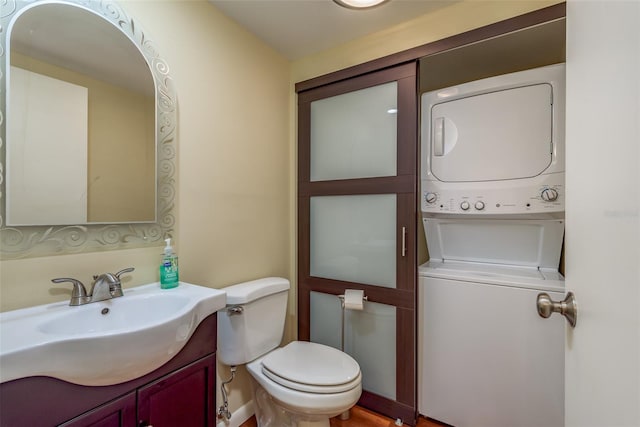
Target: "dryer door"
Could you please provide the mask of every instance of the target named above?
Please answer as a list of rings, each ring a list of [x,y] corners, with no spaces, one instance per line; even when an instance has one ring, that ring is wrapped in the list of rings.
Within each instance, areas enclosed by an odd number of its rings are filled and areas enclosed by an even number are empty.
[[[439,181],[456,182],[491,181],[533,177],[542,173],[552,163],[552,86],[548,84],[536,84],[460,98],[433,105],[430,112],[431,129],[430,160],[431,172]]]

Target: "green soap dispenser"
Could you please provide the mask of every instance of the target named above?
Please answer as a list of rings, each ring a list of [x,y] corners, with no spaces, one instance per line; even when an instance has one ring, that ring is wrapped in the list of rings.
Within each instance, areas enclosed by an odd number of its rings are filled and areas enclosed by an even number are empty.
[[[162,289],[168,289],[177,287],[179,283],[178,261],[178,257],[173,251],[170,238],[165,239],[166,245],[160,267],[160,285]]]

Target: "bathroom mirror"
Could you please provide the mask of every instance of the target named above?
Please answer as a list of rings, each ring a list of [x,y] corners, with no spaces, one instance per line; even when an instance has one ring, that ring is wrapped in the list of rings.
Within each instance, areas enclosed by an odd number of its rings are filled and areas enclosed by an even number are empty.
[[[0,199],[0,250],[3,259],[156,245],[172,234],[174,224],[176,107],[174,90],[167,66],[152,42],[136,22],[116,3],[107,1],[79,0],[62,2],[9,0],[3,6],[2,23],[2,43],[0,47],[2,103],[0,107],[1,142],[0,149],[1,194]]]

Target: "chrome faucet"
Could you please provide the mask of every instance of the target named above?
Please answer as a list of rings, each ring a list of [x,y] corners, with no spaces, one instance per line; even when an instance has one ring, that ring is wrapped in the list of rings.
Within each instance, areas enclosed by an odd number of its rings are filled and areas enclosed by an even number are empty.
[[[91,292],[87,293],[86,287],[78,280],[71,278],[60,278],[52,279],[52,283],[58,283],[71,282],[73,285],[72,295],[69,305],[74,306],[82,305],[90,303],[123,296],[122,286],[121,285],[120,276],[125,273],[134,271],[133,266],[122,270],[116,273],[105,273],[93,276],[94,282],[92,283]]]

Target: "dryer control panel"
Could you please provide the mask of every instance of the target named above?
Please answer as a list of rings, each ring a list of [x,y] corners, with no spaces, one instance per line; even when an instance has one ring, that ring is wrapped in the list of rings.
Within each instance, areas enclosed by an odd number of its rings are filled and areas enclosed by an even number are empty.
[[[450,188],[440,185],[434,186],[423,183],[421,195],[421,207],[424,214],[446,214],[483,216],[494,215],[550,214],[563,214],[565,207],[565,197],[563,181],[550,182],[534,186],[527,186],[523,188],[481,188],[475,189],[471,186],[463,187],[457,186]]]

